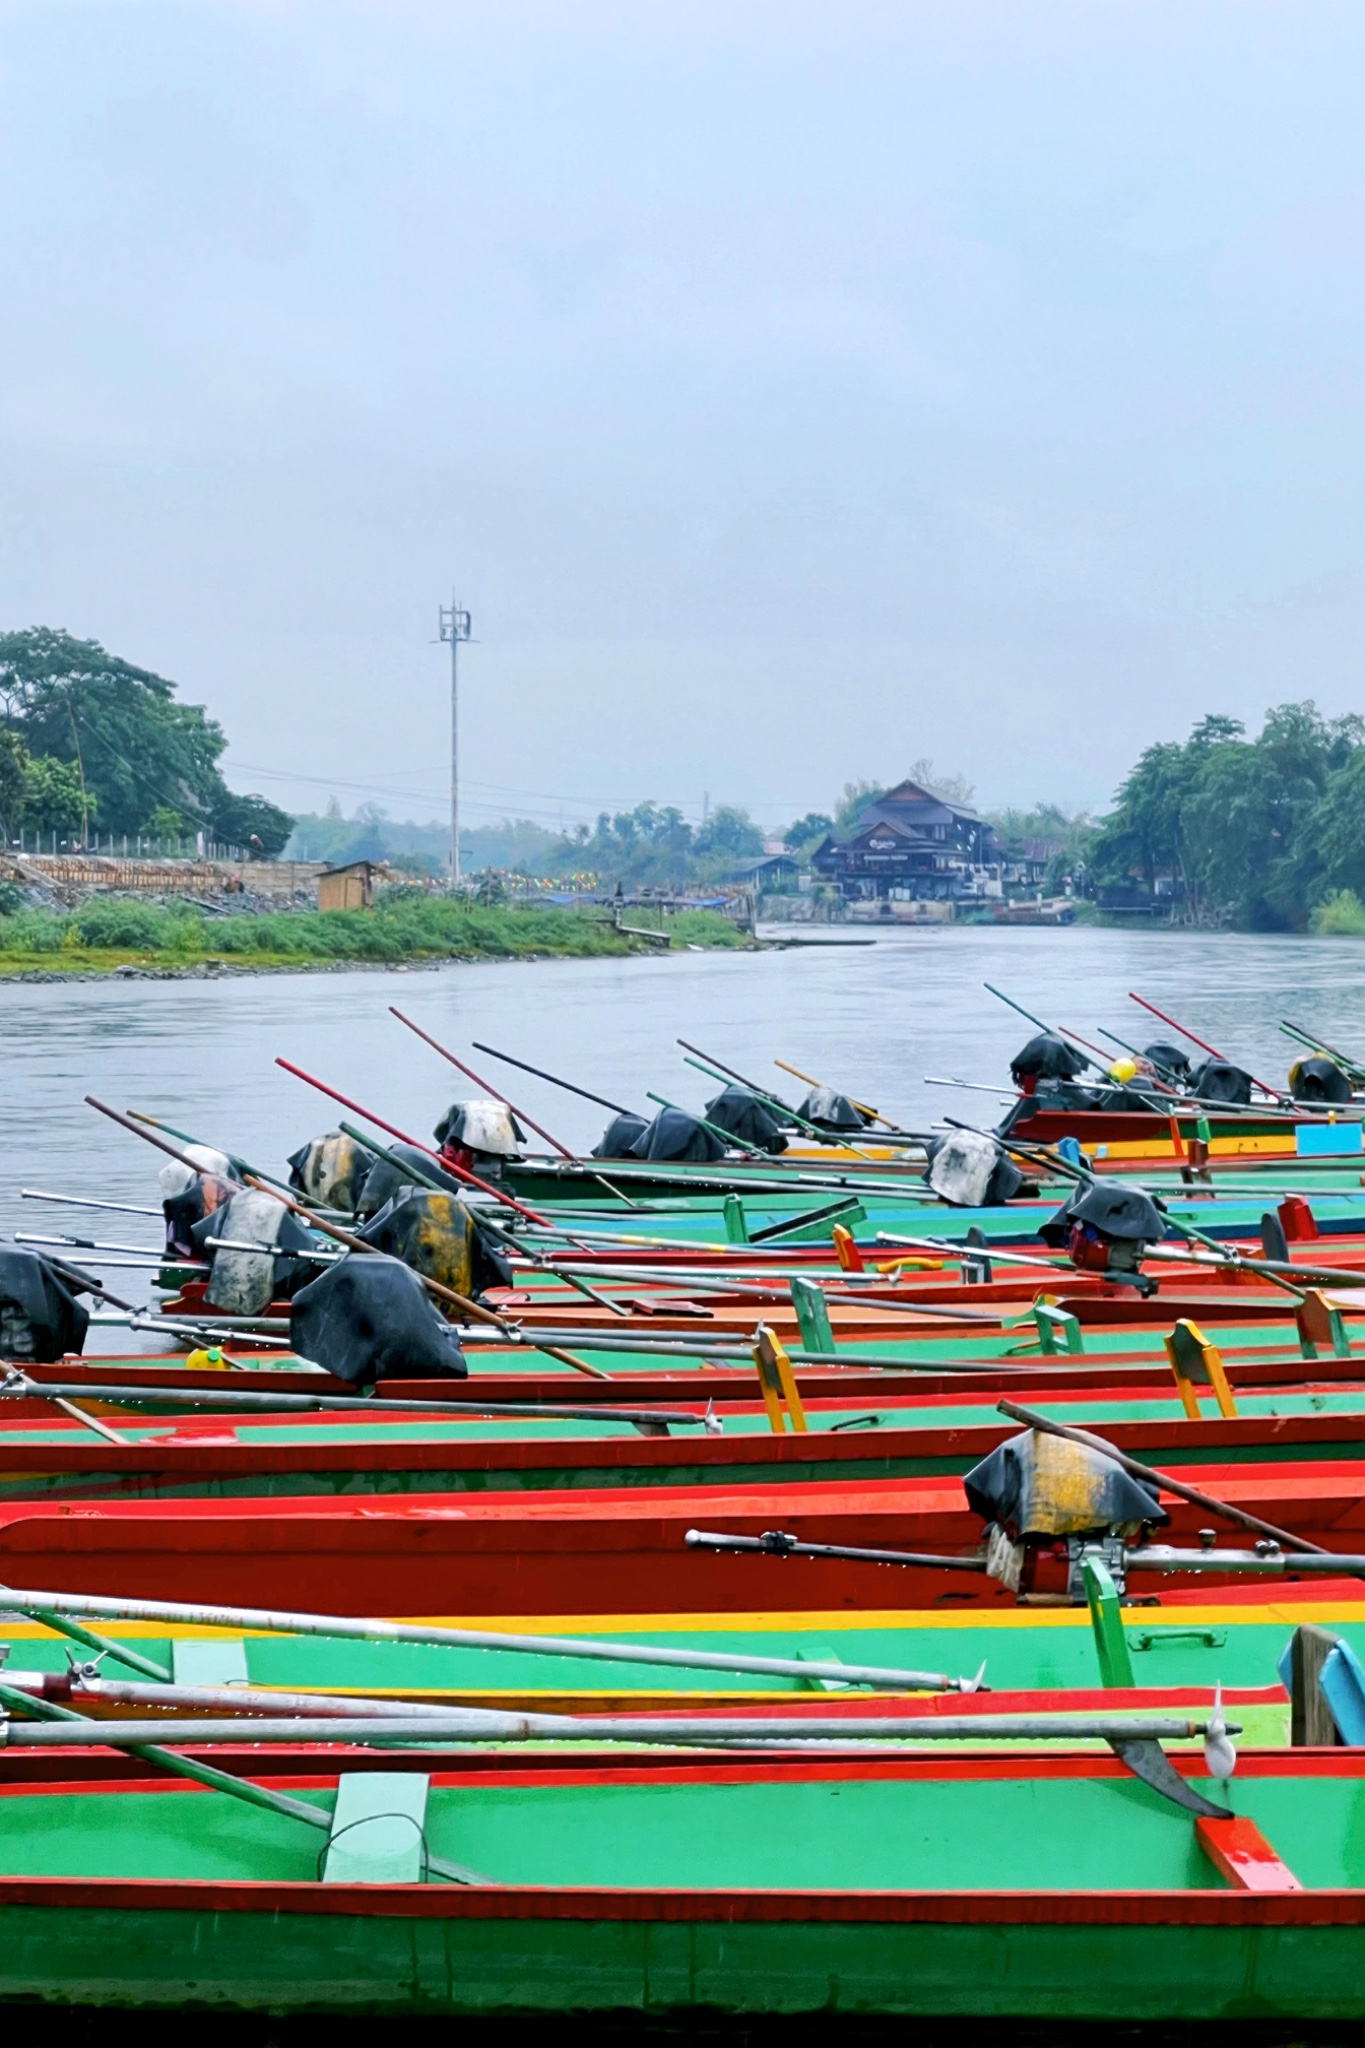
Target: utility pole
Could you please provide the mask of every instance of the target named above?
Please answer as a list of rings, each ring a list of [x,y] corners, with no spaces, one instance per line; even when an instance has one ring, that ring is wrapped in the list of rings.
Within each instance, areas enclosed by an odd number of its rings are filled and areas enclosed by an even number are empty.
[[[451,607],[439,607],[439,636],[441,643],[449,643],[451,654],[451,769],[450,773],[451,839],[451,878],[453,887],[459,887],[461,873],[459,830],[458,676],[458,646],[471,639],[471,617],[469,611],[460,607],[453,593]]]

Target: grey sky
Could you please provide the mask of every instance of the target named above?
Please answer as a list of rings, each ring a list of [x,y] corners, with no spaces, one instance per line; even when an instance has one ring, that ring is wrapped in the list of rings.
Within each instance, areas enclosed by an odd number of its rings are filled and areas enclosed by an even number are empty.
[[[380,797],[400,816],[439,808],[446,739],[435,609],[455,579],[475,618],[464,725],[471,822],[508,810],[554,821],[636,801],[744,800],[770,825],[926,754],[974,779],[984,800],[1103,802],[1139,747],[1214,709],[1250,717],[1290,695],[1362,709],[1364,9],[1314,1],[943,4],[434,5],[0,2],[0,624],[58,623],[168,674],[227,725],[231,781],[300,808]]]

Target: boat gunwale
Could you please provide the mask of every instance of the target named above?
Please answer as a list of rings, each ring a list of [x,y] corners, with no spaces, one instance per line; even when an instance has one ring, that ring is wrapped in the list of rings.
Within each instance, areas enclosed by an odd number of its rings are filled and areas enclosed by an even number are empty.
[[[245,1474],[478,1471],[702,1466],[880,1463],[892,1459],[981,1459],[1019,1431],[1004,1422],[924,1427],[880,1425],[875,1431],[833,1431],[657,1439],[633,1437],[452,1438],[418,1443],[357,1442],[297,1444],[149,1442],[120,1446],[90,1443],[72,1422],[72,1442],[25,1444],[0,1431],[0,1477],[66,1472],[128,1474],[148,1472]],[[1365,1392],[1360,1409],[1295,1415],[1106,1420],[1101,1426],[1116,1448],[1156,1455],[1264,1446],[1289,1448],[1354,1439],[1365,1445]],[[293,1417],[240,1417],[257,1427],[284,1427]],[[221,1428],[239,1417],[204,1417]],[[318,1418],[304,1415],[298,1421],[315,1428]]]
[[[376,1918],[621,1922],[805,1923],[1170,1926],[1365,1926],[1365,1889],[1330,1888],[1273,1894],[1198,1888],[1175,1890],[848,1890],[732,1888],[724,1889],[501,1885],[472,1886],[328,1884],[293,1881],[0,1877],[0,1909],[37,1906],[67,1912],[85,1909]]]

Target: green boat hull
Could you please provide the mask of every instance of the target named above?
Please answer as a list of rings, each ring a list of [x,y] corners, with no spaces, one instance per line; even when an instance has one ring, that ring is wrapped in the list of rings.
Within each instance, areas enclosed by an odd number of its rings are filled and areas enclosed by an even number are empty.
[[[68,2006],[500,2018],[577,2015],[665,2021],[783,2016],[1134,2021],[1248,2020],[1343,2021],[1365,2017],[1365,1917],[1358,1894],[1314,1894],[1309,1915],[1295,1902],[1228,1893],[1144,1898],[864,1900],[710,1895],[599,1900],[588,1896],[526,1901],[516,1891],[470,1899],[430,1894],[433,1910],[397,1912],[358,1898],[301,1899],[277,1886],[255,1907],[224,1885],[196,1902],[188,1886],[165,1886],[166,1903],[100,1902],[97,1886],[63,1888],[50,1904],[0,1902],[0,1999]]]
[[[181,1682],[221,1684],[238,1677],[257,1687],[576,1710],[712,1694],[724,1699],[780,1699],[822,1690],[814,1681],[509,1651],[279,1635],[224,1638],[220,1632],[184,1630],[175,1638],[148,1625],[104,1622],[100,1632],[175,1671]],[[983,1665],[992,1691],[1077,1690],[1099,1686],[1101,1673],[1088,1613],[1070,1609],[1004,1609],[950,1614],[908,1611],[714,1615],[707,1617],[579,1615],[528,1621],[509,1616],[472,1625],[644,1646],[972,1675]],[[1277,1661],[1299,1622],[1316,1622],[1343,1636],[1365,1660],[1365,1590],[1294,1599],[1285,1588],[1251,1600],[1167,1596],[1161,1607],[1129,1606],[1121,1611],[1135,1682],[1141,1688],[1273,1687]],[[14,1621],[3,1628],[12,1668],[62,1674],[68,1663],[64,1640],[30,1622]],[[103,1669],[107,1677],[134,1677],[110,1658]],[[1285,1733],[1262,1726],[1255,1740],[1279,1742]]]
[[[423,1823],[433,1855],[466,1858],[490,1880],[475,1886],[318,1883],[320,1832],[215,1793],[151,1783],[0,1795],[0,1998],[77,2005],[490,2017],[621,2014],[653,2019],[777,2015],[1073,2019],[1358,2019],[1365,2016],[1365,1851],[1357,1837],[1360,1760],[1248,1758],[1229,1798],[1306,1888],[1260,1892],[1226,1887],[1191,1817],[1105,1758],[886,1763],[774,1762],[498,1771],[475,1761],[434,1777]],[[325,1779],[296,1789],[326,1813],[334,1795]]]

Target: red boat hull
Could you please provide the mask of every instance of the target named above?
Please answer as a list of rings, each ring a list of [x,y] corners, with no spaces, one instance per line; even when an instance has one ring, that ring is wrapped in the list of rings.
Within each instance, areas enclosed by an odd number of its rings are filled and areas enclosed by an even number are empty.
[[[1013,1596],[983,1574],[833,1560],[708,1553],[685,1544],[690,1527],[755,1536],[778,1527],[811,1542],[970,1555],[982,1529],[954,1478],[750,1487],[614,1489],[583,1493],[406,1496],[400,1503],[269,1500],[19,1504],[0,1510],[0,1578],[14,1586],[358,1614],[498,1616],[959,1607],[1013,1604]],[[1326,1466],[1184,1467],[1181,1478],[1337,1552],[1365,1553],[1365,1463],[1343,1461]],[[1171,1540],[1192,1547],[1209,1514],[1171,1499]],[[1159,1594],[1191,1581],[1138,1573],[1129,1582],[1136,1594]],[[1220,1575],[1199,1576],[1204,1587],[1224,1583]]]

